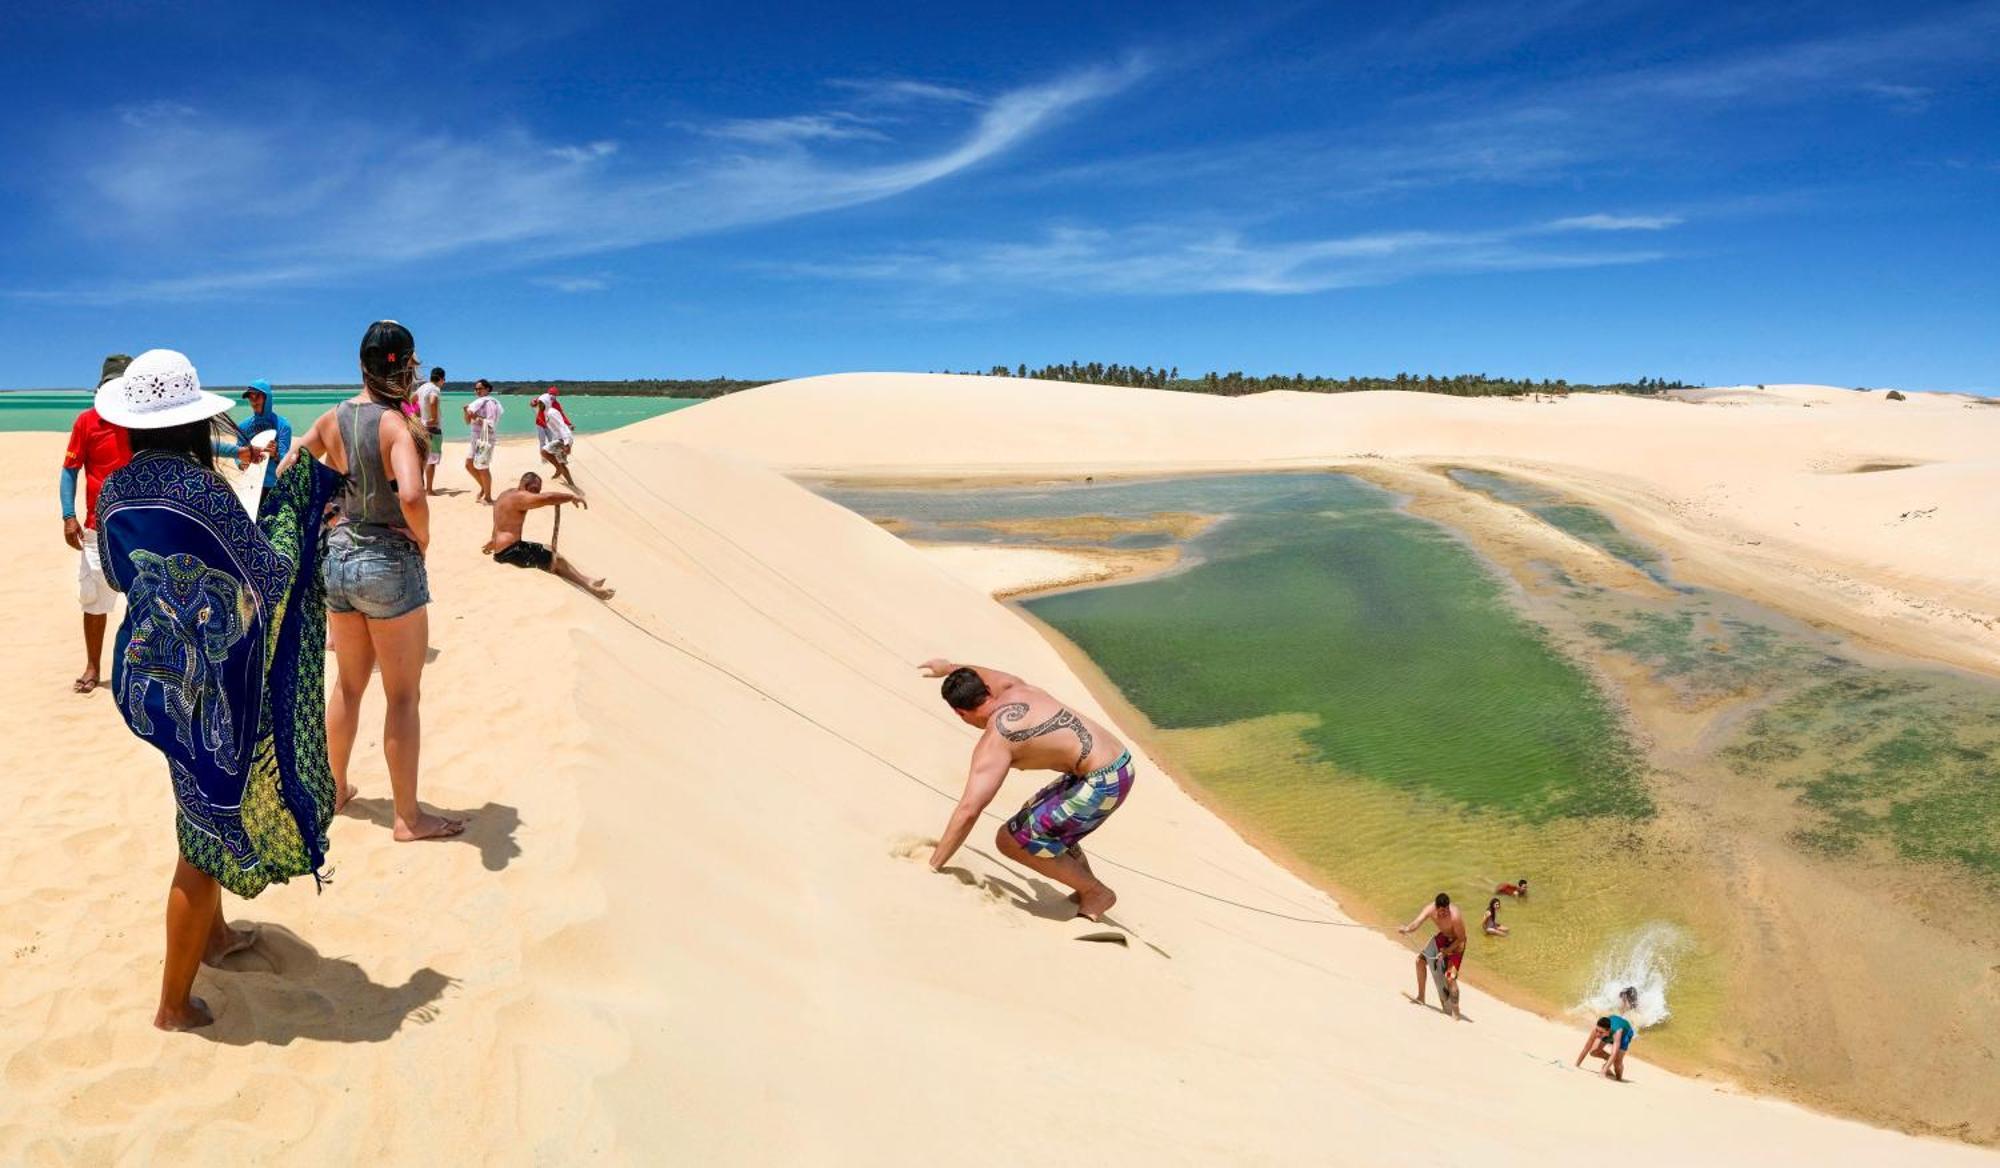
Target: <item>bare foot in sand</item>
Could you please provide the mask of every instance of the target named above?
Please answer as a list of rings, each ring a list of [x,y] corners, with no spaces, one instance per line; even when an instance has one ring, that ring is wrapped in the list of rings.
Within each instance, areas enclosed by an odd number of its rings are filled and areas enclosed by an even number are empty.
[[[92,667],[80,675],[73,683],[73,692],[80,695],[91,693],[100,685],[98,668]]]
[[[259,939],[260,931],[256,926],[236,930],[225,926],[218,932],[212,933],[203,957],[203,964],[215,965],[224,958],[253,947]]]
[[[334,813],[339,814],[344,811],[347,806],[355,796],[356,792],[352,787],[343,782],[338,785],[334,807]]]
[[[1104,916],[1116,902],[1116,894],[1107,887],[1101,885],[1090,894],[1081,896],[1078,901],[1078,915],[1095,922],[1101,922]]]
[[[190,996],[183,1008],[174,1011],[162,1006],[156,1013],[154,1024],[158,1029],[172,1032],[193,1030],[210,1024],[215,1020],[201,998]]]
[[[426,812],[421,814],[413,825],[405,823],[400,817],[396,819],[393,830],[393,838],[400,842],[410,842],[451,838],[462,833],[465,827],[465,821],[452,819]]]
[[[601,600],[607,600],[615,596],[615,589],[606,586],[606,578],[598,578],[587,585],[590,592],[597,598]]]

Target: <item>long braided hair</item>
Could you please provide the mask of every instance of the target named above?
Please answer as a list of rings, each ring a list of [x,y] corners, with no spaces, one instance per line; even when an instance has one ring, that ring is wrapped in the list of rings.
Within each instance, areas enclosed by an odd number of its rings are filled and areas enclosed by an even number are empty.
[[[397,414],[403,421],[417,444],[420,458],[428,453],[430,440],[426,426],[403,409],[415,387],[418,366],[413,335],[397,321],[385,319],[371,324],[364,336],[360,351],[363,390],[370,399]]]

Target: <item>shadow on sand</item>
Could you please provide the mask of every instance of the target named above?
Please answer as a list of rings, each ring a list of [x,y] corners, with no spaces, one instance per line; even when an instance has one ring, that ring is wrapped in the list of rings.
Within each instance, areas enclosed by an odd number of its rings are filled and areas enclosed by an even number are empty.
[[[375,983],[359,965],[343,958],[322,956],[313,946],[283,926],[262,923],[255,946],[224,958],[218,968],[204,968],[195,988],[216,1015],[215,1023],[189,1033],[221,1044],[239,1046],[263,1043],[284,1046],[298,1039],[340,1042],[383,1042],[409,1023],[425,1024],[438,1017],[440,999],[457,981],[431,968],[418,969],[397,987]]]
[[[422,841],[422,845],[464,843],[478,847],[484,867],[490,871],[500,871],[523,853],[515,838],[521,822],[518,809],[512,806],[489,802],[477,810],[467,811],[436,809],[440,815],[468,820],[461,835],[438,841]],[[393,830],[393,803],[387,798],[367,798],[355,796],[340,814],[364,819],[386,830]]]

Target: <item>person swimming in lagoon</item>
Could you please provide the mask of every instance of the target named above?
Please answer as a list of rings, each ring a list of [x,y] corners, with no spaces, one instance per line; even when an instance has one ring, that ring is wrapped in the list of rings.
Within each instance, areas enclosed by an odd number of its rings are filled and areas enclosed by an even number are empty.
[[[1411,1000],[1416,1004],[1425,1004],[1426,972],[1434,972],[1437,977],[1441,1011],[1454,1018],[1458,1018],[1458,980],[1467,941],[1467,935],[1461,911],[1453,905],[1448,894],[1441,891],[1411,922],[1399,928],[1399,934],[1408,934],[1429,920],[1437,931],[1416,958],[1417,994]]]
[[[1528,895],[1528,879],[1524,877],[1513,883],[1504,883],[1498,886],[1495,891],[1499,895],[1524,898]]]
[[[1503,937],[1509,934],[1508,927],[1499,923],[1498,916],[1500,901],[1497,896],[1490,900],[1486,914],[1482,922],[1482,929],[1485,935]]]
[[[1630,1022],[1621,1015],[1614,1013],[1597,1019],[1575,1063],[1580,1067],[1586,1057],[1605,1059],[1604,1076],[1623,1082],[1623,1066],[1626,1053],[1637,1032]]]
[[[974,746],[965,789],[929,859],[931,871],[942,872],[1013,769],[1059,771],[1061,776],[1039,791],[996,831],[995,845],[1009,859],[1074,889],[1079,916],[1100,922],[1118,898],[1094,873],[1080,846],[1081,839],[1097,829],[1127,798],[1135,775],[1131,752],[1116,738],[1045,691],[1013,675],[985,667],[960,665],[939,657],[922,665],[924,676],[943,679],[940,694],[961,720],[984,732]]]

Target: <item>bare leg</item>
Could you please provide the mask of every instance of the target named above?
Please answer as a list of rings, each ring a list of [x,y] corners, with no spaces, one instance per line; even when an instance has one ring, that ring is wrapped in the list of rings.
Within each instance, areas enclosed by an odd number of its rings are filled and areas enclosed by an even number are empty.
[[[86,613],[82,616],[86,666],[75,682],[73,688],[76,693],[87,694],[100,685],[102,649],[107,623],[107,615]]]
[[[348,779],[350,757],[358,728],[360,706],[375,665],[375,652],[368,631],[366,618],[358,613],[329,613],[329,637],[336,656],[337,683],[328,697],[326,715],[327,742],[330,768],[336,780],[335,813],[343,809],[355,793]]]
[[[1073,888],[1078,894],[1079,915],[1100,922],[1116,901],[1116,894],[1092,875],[1086,865],[1069,855],[1047,858],[1030,855],[1004,826],[996,832],[995,845],[1011,860]]]
[[[1428,963],[1420,953],[1416,958],[1416,980],[1417,986],[1416,1003],[1423,1004],[1426,1000]]]
[[[572,563],[558,554],[551,565],[551,570],[565,580],[586,590],[599,599],[610,599],[616,591],[606,586],[604,578],[588,578]]]
[[[426,491],[427,494],[436,494],[435,477],[438,463],[427,462],[423,471]]]
[[[399,842],[453,836],[463,831],[464,821],[449,819],[422,810],[417,798],[421,737],[421,677],[428,645],[428,609],[423,608],[387,621],[368,621],[367,628],[379,664],[387,709],[384,731],[384,747],[390,775],[394,808],[394,836]]]
[[[161,996],[154,1023],[160,1029],[172,1031],[194,1029],[208,1024],[214,1020],[203,1002],[189,993],[204,954],[219,904],[220,888],[216,881],[183,859],[178,860],[166,908],[166,947]]]
[[[227,925],[218,895],[203,961],[206,964],[214,964],[223,958],[251,947],[255,944],[259,934],[257,928],[233,929]]]

